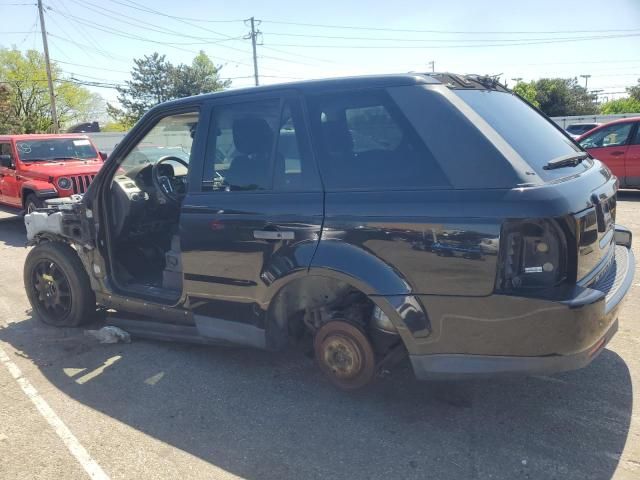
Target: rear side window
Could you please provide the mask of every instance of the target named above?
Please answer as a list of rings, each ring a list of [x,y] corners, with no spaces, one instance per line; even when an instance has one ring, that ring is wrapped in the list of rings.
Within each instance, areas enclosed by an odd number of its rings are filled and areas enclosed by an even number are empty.
[[[483,90],[453,90],[460,97],[502,137],[543,180],[552,180],[583,171],[590,165],[585,161],[575,167],[561,168],[549,170],[545,170],[544,166],[552,159],[565,155],[573,154],[579,151],[575,144],[548,120],[516,96],[506,92]]]
[[[417,189],[447,185],[446,179],[432,154],[385,91],[377,90],[322,95],[310,98],[310,110],[312,127],[319,151],[319,162],[327,189],[385,190],[404,189]]]

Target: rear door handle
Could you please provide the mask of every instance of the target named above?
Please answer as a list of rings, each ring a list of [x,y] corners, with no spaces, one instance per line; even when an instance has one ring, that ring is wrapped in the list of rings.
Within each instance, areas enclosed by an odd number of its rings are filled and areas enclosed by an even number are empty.
[[[295,236],[294,231],[264,230],[254,230],[253,235],[255,239],[268,240],[294,240]]]
[[[624,154],[624,151],[615,151],[610,153],[611,156],[619,156]]]

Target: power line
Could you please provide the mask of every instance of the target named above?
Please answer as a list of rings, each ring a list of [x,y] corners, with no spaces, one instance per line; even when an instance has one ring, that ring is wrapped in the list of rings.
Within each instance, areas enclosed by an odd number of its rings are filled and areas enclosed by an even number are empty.
[[[309,48],[348,49],[423,49],[427,48],[432,49],[476,48],[497,47],[505,47],[529,45],[551,44],[610,39],[636,37],[640,36],[640,32],[636,34],[610,35],[606,36],[582,37],[563,40],[543,40],[531,42],[518,42],[510,43],[488,44],[448,45],[352,45],[343,45],[297,44],[273,44],[271,45],[282,47]]]
[[[378,31],[416,33],[454,34],[547,34],[570,33],[597,33],[620,32],[635,32],[639,29],[609,29],[569,30],[524,31],[483,31],[477,30],[473,31],[469,30],[465,31],[425,29],[404,29],[346,25],[307,23],[292,22],[286,21],[264,20],[264,23],[320,28],[337,29]]]
[[[559,37],[537,38],[528,38],[476,39],[472,38],[456,39],[435,39],[413,38],[383,37],[361,37],[347,36],[325,35],[300,33],[267,32],[267,35],[290,37],[317,38],[329,39],[346,40],[375,41],[374,42],[386,41],[405,42],[471,42],[520,42],[537,41],[589,39],[594,37],[593,35],[582,37]],[[632,31],[640,35],[640,30],[637,29]],[[609,38],[609,36],[602,36],[602,38]]]
[[[121,23],[138,27],[143,24],[153,28],[147,28],[144,30],[150,30],[158,33],[170,35],[178,35],[184,38],[189,38],[199,40],[198,42],[188,42],[172,43],[183,45],[193,45],[214,44],[226,41],[237,40],[241,39],[240,36],[218,39],[205,38],[191,35],[164,27],[124,14],[120,12],[103,7],[87,1],[82,2],[75,0],[70,0],[74,3],[100,15],[110,18]],[[88,22],[91,20],[82,18],[81,20]],[[113,16],[104,12],[110,12],[114,14]],[[69,16],[80,19],[69,13]],[[131,22],[123,19],[125,18],[132,20]]]

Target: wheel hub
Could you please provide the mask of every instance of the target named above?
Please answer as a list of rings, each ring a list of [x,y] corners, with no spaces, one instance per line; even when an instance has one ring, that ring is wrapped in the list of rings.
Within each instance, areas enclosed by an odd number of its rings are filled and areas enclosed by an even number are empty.
[[[351,339],[340,335],[336,335],[328,338],[323,345],[324,353],[323,358],[326,365],[338,376],[342,378],[352,378],[360,371],[362,362],[358,348]]]
[[[314,340],[314,347],[316,360],[320,368],[336,386],[349,390],[359,388],[367,384],[373,377],[375,369],[375,356],[371,344],[366,335],[360,328],[348,322],[340,320],[332,320],[321,327],[316,333]]]

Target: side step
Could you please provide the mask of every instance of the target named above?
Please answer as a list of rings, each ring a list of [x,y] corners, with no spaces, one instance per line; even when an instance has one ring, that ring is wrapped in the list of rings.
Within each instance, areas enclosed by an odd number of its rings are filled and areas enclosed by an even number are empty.
[[[108,315],[105,320],[106,324],[118,327],[128,332],[131,336],[136,337],[164,341],[173,341],[199,344],[228,346],[233,344],[228,342],[202,337],[195,326],[173,324],[134,319],[129,319],[112,315]]]

